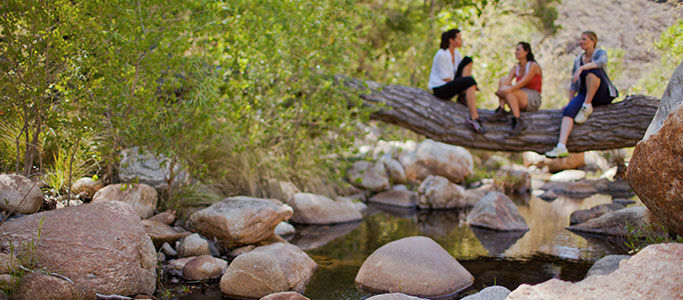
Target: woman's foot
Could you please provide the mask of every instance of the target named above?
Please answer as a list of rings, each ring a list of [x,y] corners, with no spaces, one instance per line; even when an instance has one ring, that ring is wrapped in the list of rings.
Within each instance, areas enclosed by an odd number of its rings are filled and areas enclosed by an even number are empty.
[[[577,114],[574,120],[575,123],[580,124],[584,123],[587,120],[588,116],[592,113],[593,109],[591,104],[588,104],[584,103]]]
[[[549,151],[545,153],[545,156],[551,158],[555,158],[559,157],[560,158],[568,156],[568,151],[565,145],[557,145],[556,147]]]
[[[481,134],[485,134],[486,133],[486,129],[483,126],[483,125],[479,119],[471,119],[471,117],[466,118],[466,122],[467,126],[477,133]]]
[[[512,117],[512,125],[510,133],[512,135],[517,135],[521,133],[525,128],[526,130],[526,125],[521,118]]]

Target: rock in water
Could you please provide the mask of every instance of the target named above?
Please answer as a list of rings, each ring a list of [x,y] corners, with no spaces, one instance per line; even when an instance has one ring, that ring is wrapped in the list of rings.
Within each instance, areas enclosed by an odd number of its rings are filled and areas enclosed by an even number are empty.
[[[664,223],[679,235],[683,235],[683,62],[676,69],[662,98],[660,106],[643,139],[636,146],[628,166],[626,177],[634,191],[645,205]]]
[[[469,213],[467,217],[467,223],[472,226],[476,226],[499,231],[527,231],[529,229],[524,219],[520,214],[516,206],[505,194],[498,192],[488,192],[485,197],[478,201]]]
[[[467,207],[467,199],[464,189],[458,185],[451,183],[447,178],[439,176],[433,176],[429,175],[418,188],[419,202],[419,209],[440,209],[463,208]]]
[[[680,280],[683,276],[683,249],[683,244],[672,243],[651,245],[642,250],[631,258],[621,262],[618,269],[607,275],[593,275],[575,283],[554,279],[535,285],[522,284],[507,296],[506,300],[530,300],[553,299],[561,300],[594,299],[681,299],[683,295],[683,285]]]
[[[647,207],[641,206],[635,206],[609,212],[604,214],[599,217],[591,219],[585,222],[567,227],[567,229],[578,232],[583,232],[597,234],[602,234],[618,236],[626,236],[628,233],[627,228],[627,224],[635,228],[640,228],[646,230],[653,230],[657,232],[661,231]]]
[[[226,295],[239,298],[259,298],[277,292],[291,291],[304,292],[306,286],[310,280],[317,265],[307,254],[294,245],[281,243],[275,243],[270,245],[259,247],[234,259],[220,280],[220,289]]]
[[[211,238],[215,237],[225,246],[230,248],[242,245],[257,243],[272,236],[275,228],[280,222],[289,219],[293,213],[292,208],[274,199],[264,199],[240,196],[228,198],[192,214],[188,220],[188,228],[205,236]]]
[[[38,211],[43,201],[43,195],[38,184],[23,176],[12,174],[0,174],[0,209],[9,211],[16,209],[17,212],[30,214]]]
[[[595,262],[587,272],[586,277],[593,275],[606,275],[611,273],[619,268],[619,263],[623,260],[632,257],[628,255],[608,255]]]
[[[324,196],[307,193],[296,193],[289,202],[294,211],[294,213],[291,218],[291,222],[302,224],[314,224],[318,225],[342,223],[360,220],[362,219],[362,214],[351,201],[336,201]]]
[[[146,294],[150,295],[155,292],[157,258],[153,244],[143,227],[140,220],[129,205],[119,202],[102,202],[43,212],[8,221],[0,226],[0,246],[8,248],[10,240],[21,253],[22,246],[31,241],[39,242],[33,253],[38,259],[38,265],[51,272],[59,273],[73,280],[77,285],[98,293],[126,295]],[[42,221],[41,236],[37,239],[36,232]]]
[[[620,204],[616,203],[609,203],[607,204],[603,204],[595,206],[589,209],[583,210],[574,211],[570,216],[570,225],[578,224],[600,216],[608,212],[624,208],[624,206]]]
[[[421,297],[436,297],[449,295],[470,286],[473,282],[474,278],[462,265],[437,243],[428,237],[414,236],[391,242],[381,247],[371,254],[363,263],[354,281],[363,288],[373,292],[398,292]]]

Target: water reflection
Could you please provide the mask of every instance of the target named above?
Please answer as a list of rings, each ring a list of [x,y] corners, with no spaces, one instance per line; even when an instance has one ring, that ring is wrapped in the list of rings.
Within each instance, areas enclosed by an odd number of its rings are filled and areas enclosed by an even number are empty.
[[[503,232],[484,229],[475,227],[469,228],[472,230],[475,236],[483,246],[488,252],[490,256],[495,256],[493,257],[501,256],[501,254],[509,248],[519,239],[526,234],[526,231],[521,231]]]
[[[347,223],[332,225],[318,225],[300,226],[296,227],[296,234],[289,242],[303,250],[307,250],[319,248],[324,246],[331,241],[338,238],[346,235],[358,227],[362,222],[350,222],[352,223]]]

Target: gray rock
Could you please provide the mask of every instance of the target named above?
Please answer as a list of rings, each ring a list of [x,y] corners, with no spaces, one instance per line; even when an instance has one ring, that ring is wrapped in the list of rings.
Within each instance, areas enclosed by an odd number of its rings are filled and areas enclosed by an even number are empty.
[[[396,183],[403,183],[407,182],[406,174],[404,169],[400,162],[394,159],[388,155],[384,155],[377,161],[382,162],[391,182]]]
[[[276,227],[274,231],[275,234],[281,236],[291,235],[295,233],[296,231],[294,227],[290,224],[286,222],[280,222]]]
[[[365,161],[356,161],[348,172],[349,181],[355,186],[375,192],[383,191],[389,189],[390,184],[384,164],[380,162],[373,163]]]
[[[31,214],[37,212],[43,202],[43,195],[38,184],[23,176],[14,174],[0,174],[0,208],[3,210],[16,210],[16,212]]]
[[[552,201],[556,199],[557,199],[558,195],[553,191],[545,191],[544,193],[538,196],[541,199],[547,201]]]
[[[403,207],[416,207],[418,199],[418,194],[412,191],[392,190],[377,194],[370,198],[368,202]]]
[[[505,287],[501,286],[491,286],[482,290],[476,294],[468,296],[460,299],[462,300],[503,300],[512,292]]]
[[[630,255],[608,255],[595,262],[593,265],[587,272],[586,277],[593,275],[604,275],[609,274],[619,268],[619,262],[623,260],[623,259],[627,259],[631,257]]]
[[[451,145],[427,139],[420,143],[414,152],[407,155],[403,155],[399,157],[400,162],[403,166],[408,180],[413,181],[420,181],[431,175],[436,175],[448,178],[452,182],[459,183],[472,173],[473,167],[473,159],[470,153],[465,148]]]
[[[420,209],[441,209],[462,208],[467,207],[467,204],[464,189],[458,185],[451,183],[447,178],[439,176],[433,176],[429,175],[418,188],[419,201],[418,204]]]
[[[163,243],[161,247],[161,251],[167,255],[169,256],[173,256],[174,257],[178,255],[177,251],[168,243]]]
[[[177,247],[178,257],[186,257],[206,255],[211,255],[211,252],[209,248],[209,244],[207,240],[198,234],[194,233],[182,239]]]
[[[297,292],[280,292],[278,293],[273,293],[261,298],[260,300],[310,300],[310,299]]]
[[[573,212],[570,216],[570,225],[582,223],[586,221],[600,216],[608,212],[624,208],[624,206],[620,204],[614,203],[604,204],[598,205],[586,210],[580,210]]]
[[[191,234],[190,232],[184,231],[177,231],[168,225],[156,221],[148,220],[142,220],[142,223],[146,231],[152,240],[156,247],[160,247],[164,243],[174,243],[178,240]]]
[[[122,156],[119,168],[119,176],[123,182],[135,182],[148,184],[156,189],[166,189],[168,186],[168,180],[171,168],[170,169],[171,160],[163,156],[157,157],[144,150],[141,151],[139,147],[133,147],[122,151]],[[188,184],[190,180],[189,174],[180,164],[176,164],[173,168],[175,174],[174,179],[173,186],[182,186]]]
[[[93,197],[96,192],[100,189],[104,187],[104,184],[100,181],[95,181],[89,177],[78,178],[72,185],[71,190],[73,194],[83,195],[84,197],[89,199]]]
[[[619,204],[623,206],[627,206],[633,204],[634,204],[637,202],[632,200],[624,198],[614,198],[613,201],[613,203],[615,203]]]
[[[424,298],[422,298],[410,296],[402,293],[387,293],[389,294],[384,294],[376,295],[366,299],[367,300],[427,300]]]
[[[586,172],[581,170],[566,170],[558,173],[554,174],[550,177],[550,181],[559,182],[566,182],[577,181],[585,178],[586,176]]]
[[[498,192],[489,192],[485,197],[478,201],[473,208],[468,214],[467,219],[467,223],[472,226],[476,226],[499,231],[525,231],[529,229],[524,219],[520,214],[516,206],[505,194]]]

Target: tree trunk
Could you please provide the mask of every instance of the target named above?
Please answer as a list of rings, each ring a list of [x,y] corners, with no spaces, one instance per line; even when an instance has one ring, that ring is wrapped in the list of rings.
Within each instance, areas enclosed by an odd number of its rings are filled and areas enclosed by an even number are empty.
[[[466,126],[465,121],[469,114],[466,106],[455,102],[438,99],[425,90],[397,85],[389,85],[383,86],[377,83],[349,78],[337,77],[350,88],[361,91],[361,97],[368,106],[375,107],[376,111],[371,114],[371,118],[403,127],[424,135],[429,138],[446,143],[472,148],[500,151],[533,151],[542,153],[554,147],[558,140],[561,118],[561,110],[542,110],[534,112],[522,112],[521,117],[528,127],[518,136],[509,136],[510,124],[505,122],[488,122],[484,120],[493,115],[493,111],[480,109],[479,114],[488,132],[484,135],[476,134]],[[635,146],[641,140],[659,105],[660,99],[642,95],[629,96],[623,101],[600,107],[595,107],[593,112],[584,124],[575,124],[566,147],[572,152],[579,152],[591,150],[602,150]]]

